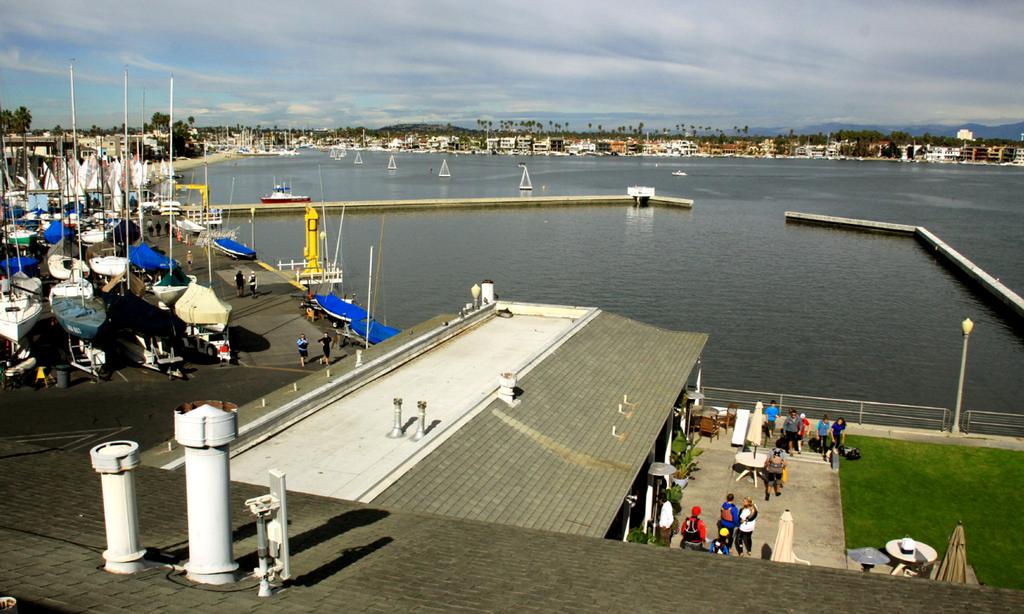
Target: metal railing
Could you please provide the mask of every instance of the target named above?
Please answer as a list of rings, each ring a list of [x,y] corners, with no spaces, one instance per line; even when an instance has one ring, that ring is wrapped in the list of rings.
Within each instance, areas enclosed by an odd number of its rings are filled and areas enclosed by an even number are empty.
[[[726,406],[730,403],[735,403],[741,407],[750,408],[759,400],[767,404],[771,400],[778,401],[780,408],[785,411],[792,409],[804,414],[810,419],[818,419],[826,413],[833,419],[841,416],[851,423],[918,428],[942,431],[948,431],[951,427],[951,411],[947,408],[820,397],[772,392],[731,389],[704,386],[705,405]],[[1024,429],[1024,417],[1018,417],[1018,422]]]
[[[961,415],[961,431],[965,433],[984,434],[1018,437],[1024,437],[1024,415],[985,411],[967,410]]]

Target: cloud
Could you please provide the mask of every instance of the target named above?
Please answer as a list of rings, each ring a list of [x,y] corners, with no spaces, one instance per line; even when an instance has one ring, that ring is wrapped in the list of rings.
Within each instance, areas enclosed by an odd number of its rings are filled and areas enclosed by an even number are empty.
[[[0,0],[5,18],[0,23],[0,66],[30,107],[56,107],[47,97],[64,100],[68,59],[76,57],[76,73],[96,87],[80,104],[80,114],[103,116],[111,100],[117,100],[121,69],[130,68],[130,87],[147,91],[147,108],[167,105],[167,76],[175,74],[175,95],[204,123],[314,124],[329,121],[373,125],[402,121],[468,119],[520,114],[523,119],[569,118],[573,122],[614,116],[624,123],[673,126],[680,122],[700,124],[798,125],[847,116],[865,122],[982,121],[1024,117],[1018,84],[1024,82],[1023,41],[1014,30],[1024,19],[1024,3],[886,3],[881,0],[795,4],[783,2],[730,4],[660,0],[629,4],[595,0],[496,0],[484,3],[450,0],[367,3],[309,0],[284,17],[279,3],[227,1],[124,4],[118,0],[93,0],[87,12],[70,0],[33,3]]]

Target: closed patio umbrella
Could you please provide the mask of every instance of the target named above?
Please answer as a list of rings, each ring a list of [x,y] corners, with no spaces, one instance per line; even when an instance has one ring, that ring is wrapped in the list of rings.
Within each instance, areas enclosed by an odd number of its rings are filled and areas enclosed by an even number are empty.
[[[761,444],[762,438],[762,433],[764,421],[763,405],[759,400],[754,411],[750,418],[746,435],[746,441],[754,444],[755,448]]]
[[[778,532],[772,550],[771,561],[775,562],[796,563],[798,562],[809,565],[810,563],[797,557],[793,550],[794,525],[792,515],[787,508],[780,518]]]
[[[967,567],[966,545],[963,525],[961,520],[954,530],[949,540],[945,554],[936,572],[935,579],[941,581],[965,584],[967,580],[966,566]]]

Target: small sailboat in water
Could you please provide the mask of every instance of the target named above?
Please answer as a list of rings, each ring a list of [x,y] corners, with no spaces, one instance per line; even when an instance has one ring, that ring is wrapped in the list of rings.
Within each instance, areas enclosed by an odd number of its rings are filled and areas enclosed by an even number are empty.
[[[527,167],[525,163],[520,163],[519,166],[521,166],[523,170],[519,187],[520,191],[531,191],[533,188],[528,171]]]
[[[447,178],[451,177],[450,171],[446,159],[443,159],[441,167],[438,176],[440,178]]]
[[[389,158],[389,160],[387,168],[389,170],[397,170],[398,167],[395,158],[393,154],[391,154]]]
[[[354,161],[354,165],[362,165],[363,161],[361,156],[361,152],[357,151],[356,154]]]

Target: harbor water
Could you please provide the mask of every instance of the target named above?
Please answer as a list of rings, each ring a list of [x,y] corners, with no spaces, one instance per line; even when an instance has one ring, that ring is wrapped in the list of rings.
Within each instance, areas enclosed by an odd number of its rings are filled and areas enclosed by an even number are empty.
[[[1024,211],[1020,206],[1024,169],[992,166],[938,165],[845,161],[647,158],[583,158],[397,154],[398,171],[387,171],[387,152],[362,152],[363,166],[353,165],[355,151],[338,160],[312,150],[292,158],[241,159],[208,167],[212,203],[254,203],[281,180],[316,201],[516,196],[522,161],[528,164],[535,195],[623,194],[629,185],[653,185],[659,194],[695,199],[695,208],[569,207],[345,213],[341,252],[346,270],[344,291],[364,302],[368,289],[369,245],[375,245],[374,296],[378,318],[400,328],[458,308],[470,300],[469,286],[485,277],[494,279],[501,298],[596,306],[661,327],[710,333],[703,369],[708,385],[801,394],[954,407],[962,343],[960,321],[967,316],[976,322],[969,349],[964,409],[1022,412],[1017,401],[1024,397],[1024,326],[910,238],[786,224],[782,213],[791,210],[925,226],[1020,294],[1024,289]],[[262,261],[301,259],[304,228],[299,214],[257,214],[255,243]],[[235,211],[227,222],[248,243],[252,231],[248,213]],[[328,242],[333,253],[342,214],[338,209],[327,213]],[[452,178],[437,178],[442,159],[447,158]],[[202,168],[183,172],[185,180],[202,179]]]

